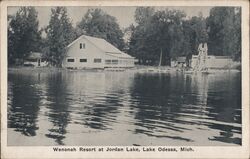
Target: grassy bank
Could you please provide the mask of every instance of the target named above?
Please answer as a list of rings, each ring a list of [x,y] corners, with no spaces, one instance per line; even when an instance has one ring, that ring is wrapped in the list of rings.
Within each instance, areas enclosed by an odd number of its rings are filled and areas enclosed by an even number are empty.
[[[51,72],[51,73],[55,72],[68,71],[73,72],[71,71],[77,72],[77,71],[96,72],[102,71],[105,69],[71,69],[52,67],[26,67],[21,66],[17,67],[9,67],[8,70],[9,73],[13,72],[18,73],[18,72],[22,73],[36,72],[36,73]],[[124,69],[127,70],[139,71],[143,72],[143,70],[147,72],[154,71],[152,72],[159,70],[157,71],[169,72],[173,72],[183,70],[181,71],[190,70],[188,69],[175,67],[165,66],[150,66],[140,65],[136,65],[134,68]],[[239,68],[239,65],[235,65],[238,67],[230,68],[219,68],[207,69],[212,72],[236,71],[240,71],[242,70],[237,68]]]
[[[8,70],[8,72],[18,72],[16,73],[21,72],[35,72],[39,73],[46,72],[56,72],[63,71],[67,70],[63,68],[51,67],[9,67]]]

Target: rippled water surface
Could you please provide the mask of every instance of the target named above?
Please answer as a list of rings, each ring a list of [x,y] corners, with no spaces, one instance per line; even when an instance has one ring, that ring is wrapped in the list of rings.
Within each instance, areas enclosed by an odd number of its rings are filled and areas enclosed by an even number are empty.
[[[75,71],[38,72],[36,71],[9,71],[8,76],[8,145],[38,145],[42,146],[49,145],[118,145],[122,146],[143,145],[199,145],[203,146],[214,145],[241,145],[242,136],[241,117],[241,74],[228,72],[203,75],[199,74],[195,75],[179,73],[164,74],[154,73],[138,73],[129,71],[125,72],[97,72]]]

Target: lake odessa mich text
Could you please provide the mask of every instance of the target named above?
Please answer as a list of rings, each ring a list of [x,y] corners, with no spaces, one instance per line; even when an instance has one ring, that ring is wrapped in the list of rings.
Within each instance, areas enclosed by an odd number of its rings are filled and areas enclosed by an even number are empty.
[[[191,147],[182,147],[178,148],[168,147],[164,147],[160,146],[162,147],[70,147],[72,148],[53,147],[53,151],[56,152],[192,152],[195,150]]]

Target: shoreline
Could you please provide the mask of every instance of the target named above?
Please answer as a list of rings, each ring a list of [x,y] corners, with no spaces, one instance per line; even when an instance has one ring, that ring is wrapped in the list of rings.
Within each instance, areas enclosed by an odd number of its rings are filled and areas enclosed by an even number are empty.
[[[94,68],[78,69],[71,69],[55,67],[26,67],[22,66],[14,67],[8,67],[8,73],[11,72],[18,72],[29,71],[33,72],[34,71],[39,73],[46,72],[59,72],[63,71],[76,72],[124,72],[131,71],[143,73],[143,72],[148,73],[152,72],[153,73],[162,73],[179,72],[186,73],[191,71],[192,73],[192,70],[185,70],[185,68],[181,68],[166,66],[159,66],[161,67],[155,66],[147,66],[139,65],[132,68],[110,68],[98,69]],[[230,68],[211,68],[207,70],[212,73],[221,72],[241,72],[241,70],[234,68],[228,69]]]

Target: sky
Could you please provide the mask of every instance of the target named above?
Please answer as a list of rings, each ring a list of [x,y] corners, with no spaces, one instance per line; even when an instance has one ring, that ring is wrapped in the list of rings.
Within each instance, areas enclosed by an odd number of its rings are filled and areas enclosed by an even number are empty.
[[[125,28],[129,26],[131,24],[135,24],[134,18],[134,14],[136,7],[126,6],[117,6],[113,7],[97,7],[100,8],[105,12],[110,15],[116,17],[117,21],[121,28]],[[200,7],[155,7],[156,10],[163,10],[167,8],[170,9],[176,9],[184,11],[187,15],[187,17],[198,16],[198,15],[200,11],[205,18],[209,15],[209,12],[212,7],[202,7],[198,6]],[[96,7],[89,7],[69,6],[71,7],[67,7],[68,15],[70,18],[74,26],[79,22],[80,22],[82,18],[89,8],[98,8]],[[48,25],[50,18],[51,11],[51,7],[43,6],[38,6],[40,7],[35,7],[38,13],[39,27],[40,28]],[[13,15],[17,12],[20,7],[8,7],[8,15]]]

